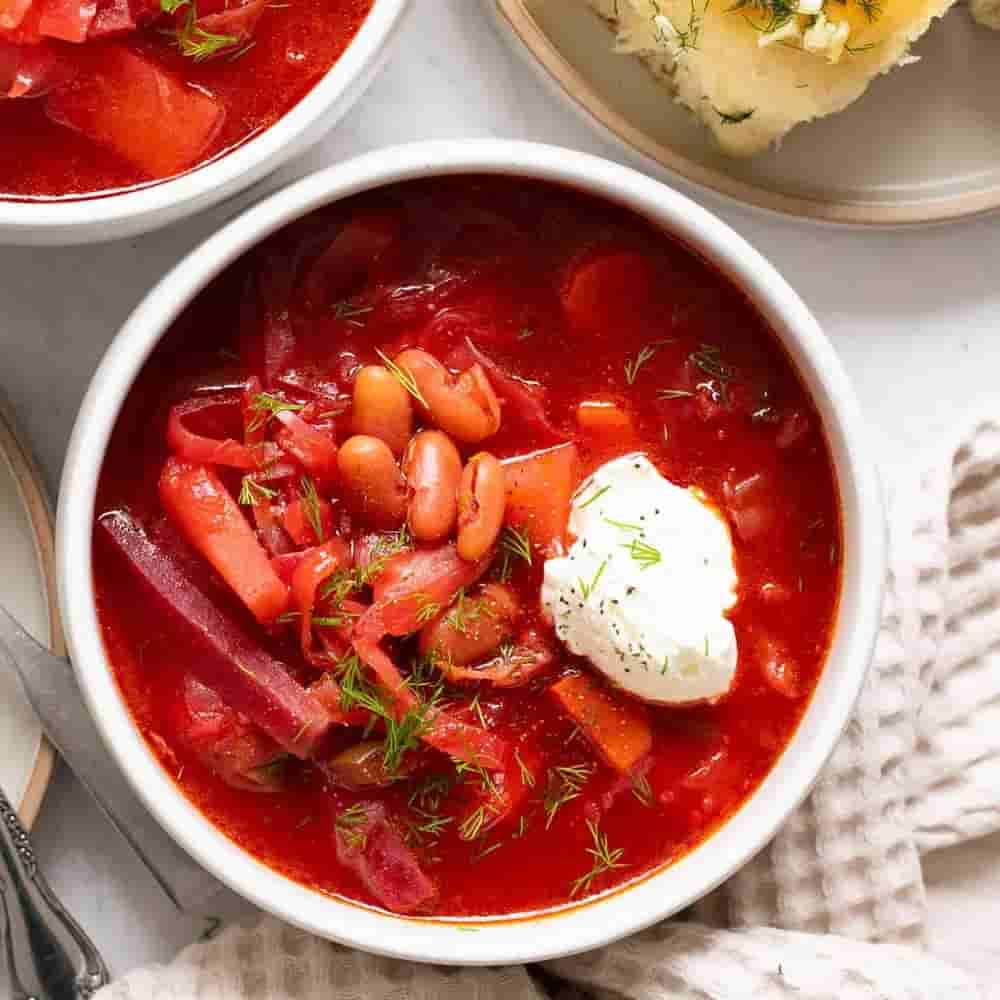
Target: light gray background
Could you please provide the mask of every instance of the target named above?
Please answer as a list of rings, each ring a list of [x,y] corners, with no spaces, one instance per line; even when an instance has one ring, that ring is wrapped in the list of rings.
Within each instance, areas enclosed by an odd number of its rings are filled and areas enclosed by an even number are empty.
[[[131,309],[163,272],[243,204],[293,177],[365,151],[410,140],[472,136],[516,137],[561,144],[616,158],[623,158],[551,97],[498,37],[477,0],[417,0],[390,63],[368,93],[322,146],[256,191],[193,222],[140,239],[88,248],[60,250],[0,249],[0,388],[10,396],[54,493],[74,415],[97,362]],[[1000,216],[935,228],[897,232],[838,231],[769,218],[727,205],[677,184],[716,211],[774,262],[815,312],[843,359],[867,411],[874,447],[885,466],[907,459],[960,419],[968,408],[998,399],[1000,290]],[[93,935],[116,974],[152,961],[165,961],[202,932],[203,921],[177,914],[109,828],[63,766],[58,767],[34,836],[52,884]],[[937,952],[993,981],[1000,978],[1000,836],[932,857],[927,865],[932,901],[932,945]],[[231,896],[212,908],[220,915],[249,915],[252,909]]]

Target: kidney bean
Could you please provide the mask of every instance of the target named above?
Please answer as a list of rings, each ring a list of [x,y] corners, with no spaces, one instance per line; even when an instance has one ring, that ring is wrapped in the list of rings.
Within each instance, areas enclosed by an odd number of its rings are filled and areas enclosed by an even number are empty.
[[[510,588],[501,584],[492,583],[483,585],[475,596],[461,596],[448,610],[424,627],[420,634],[419,645],[422,654],[434,654],[438,659],[446,675],[449,668],[465,666],[491,658],[497,654],[502,643],[512,635],[520,610],[518,599]]]
[[[393,374],[382,366],[371,365],[362,367],[355,378],[353,393],[352,428],[354,433],[378,438],[387,444],[395,456],[401,456],[411,436],[413,421],[413,409],[410,395]]]
[[[462,475],[462,462],[457,448],[448,436],[440,431],[422,431],[413,438],[406,452],[404,463],[404,472],[410,493],[408,520],[410,531],[417,540],[430,542],[445,540],[456,524],[458,508],[458,491]]]
[[[483,557],[496,542],[502,526],[506,506],[505,475],[503,467],[496,457],[487,452],[481,452],[470,459],[463,472],[458,498],[458,527],[457,544],[459,555],[465,560],[474,561]]]
[[[404,371],[411,375],[426,405],[426,411],[434,424],[457,441],[470,444],[479,443],[499,431],[501,420],[500,404],[484,369],[477,363],[455,376],[437,358],[422,349],[408,349],[396,357],[395,363]]]
[[[405,519],[407,503],[406,485],[401,472],[388,445],[380,439],[365,435],[355,435],[343,443],[338,454],[338,465],[343,499],[352,510],[368,518],[377,528],[397,528]]]

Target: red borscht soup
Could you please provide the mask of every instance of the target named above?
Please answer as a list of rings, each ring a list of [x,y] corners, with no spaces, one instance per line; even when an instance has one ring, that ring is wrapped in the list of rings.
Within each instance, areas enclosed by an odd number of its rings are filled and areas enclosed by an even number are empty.
[[[85,195],[122,189],[174,176],[225,153],[275,123],[321,79],[349,44],[372,6],[372,0],[298,0],[290,4],[253,0],[0,0],[0,134],[0,198],[48,198]]]
[[[406,914],[495,916],[584,900],[675,860],[700,843],[753,793],[791,739],[825,664],[841,583],[841,526],[837,487],[819,416],[774,334],[739,290],[689,250],[625,209],[567,189],[525,180],[471,176],[413,182],[364,194],[310,215],[276,234],[228,269],[182,315],[143,368],[122,411],[101,472],[93,569],[106,650],[138,728],[183,793],[238,845],[310,888]]]

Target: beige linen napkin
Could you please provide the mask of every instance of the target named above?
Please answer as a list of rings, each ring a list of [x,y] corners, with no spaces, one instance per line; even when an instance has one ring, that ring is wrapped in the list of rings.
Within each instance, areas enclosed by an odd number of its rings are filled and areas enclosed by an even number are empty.
[[[694,910],[699,923],[666,922],[624,942],[534,969],[452,970],[381,959],[332,945],[267,919],[252,929],[230,928],[215,940],[187,948],[171,966],[139,971],[99,993],[100,1000],[425,1000],[570,1000],[738,1000],[742,998],[972,1000],[982,995],[969,977],[921,951],[926,906],[919,854],[1000,829],[996,790],[1000,787],[1000,424],[985,418],[974,422],[915,468],[894,473],[888,500],[891,546],[887,601],[874,666],[850,726],[815,789],[767,849]]]

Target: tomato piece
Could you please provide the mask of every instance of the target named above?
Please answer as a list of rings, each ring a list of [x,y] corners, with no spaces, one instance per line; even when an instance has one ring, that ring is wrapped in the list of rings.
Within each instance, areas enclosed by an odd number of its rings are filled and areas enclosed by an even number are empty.
[[[329,435],[313,427],[295,413],[288,411],[276,413],[275,419],[283,425],[277,436],[279,445],[301,463],[304,468],[321,484],[328,485],[336,480],[338,472],[337,454],[338,450],[336,443]]]
[[[283,518],[284,529],[297,545],[304,547],[318,545],[334,533],[333,505],[321,497],[313,501],[307,502],[301,499],[293,501],[285,510]],[[319,524],[321,537],[317,536],[314,520]]]
[[[90,26],[97,13],[97,0],[39,0],[42,10],[38,28],[42,35],[74,43],[82,43],[87,37]]]
[[[31,8],[34,0],[0,0],[0,30],[11,31],[18,28]]]
[[[324,663],[326,658],[315,654],[312,637],[312,620],[319,586],[335,572],[350,562],[350,551],[348,545],[339,537],[311,550],[303,558],[293,573],[291,588],[292,596],[296,608],[300,615],[300,641],[303,654],[309,663],[316,665]]]
[[[572,496],[578,480],[578,454],[576,446],[570,443],[525,455],[504,460],[507,503],[505,519],[508,524],[523,528],[537,547],[547,554],[561,551],[565,542]]]
[[[289,590],[276,574],[252,528],[216,473],[206,466],[169,458],[160,477],[159,492],[163,508],[193,546],[221,575],[260,622],[271,622],[288,608]]]
[[[268,4],[269,0],[250,0],[242,5],[212,13],[204,13],[197,20],[197,26],[206,32],[225,36],[234,39],[232,46],[243,44],[253,35],[256,25]]]
[[[134,30],[138,25],[130,0],[99,0],[95,17],[88,30],[88,40],[94,40],[118,34],[123,34]]]
[[[199,434],[188,428],[187,421],[191,418],[207,418],[216,421],[230,419],[239,415],[240,401],[237,396],[230,394],[216,394],[211,396],[192,398],[172,407],[167,422],[167,444],[177,457],[196,463],[222,465],[248,471],[258,468],[258,459],[253,450],[231,437],[220,439]]]
[[[603,251],[588,257],[576,266],[562,292],[563,309],[571,326],[581,331],[596,334],[607,334],[642,316],[649,308],[654,278],[651,265],[645,257],[630,251]]]
[[[492,552],[473,564],[460,558],[454,543],[434,548],[421,548],[402,553],[390,559],[380,574],[375,578],[373,587],[376,604],[372,611],[377,612],[379,625],[384,629],[379,638],[386,634],[400,636],[417,631],[426,620],[427,608],[434,605],[439,609],[448,606],[461,588],[470,586],[485,573],[492,559]]]
[[[632,701],[600,684],[595,678],[582,674],[566,676],[550,687],[549,691],[564,711],[580,726],[581,730],[609,764],[623,774],[629,771],[652,749],[652,731],[647,710],[637,702]]]
[[[167,177],[193,166],[220,132],[226,111],[216,100],[200,90],[187,86],[157,65],[119,43],[93,46],[95,52],[77,55],[81,62],[81,73],[70,83],[57,89],[46,100],[46,111],[50,119],[81,133],[93,141],[109,148],[153,178]]]

